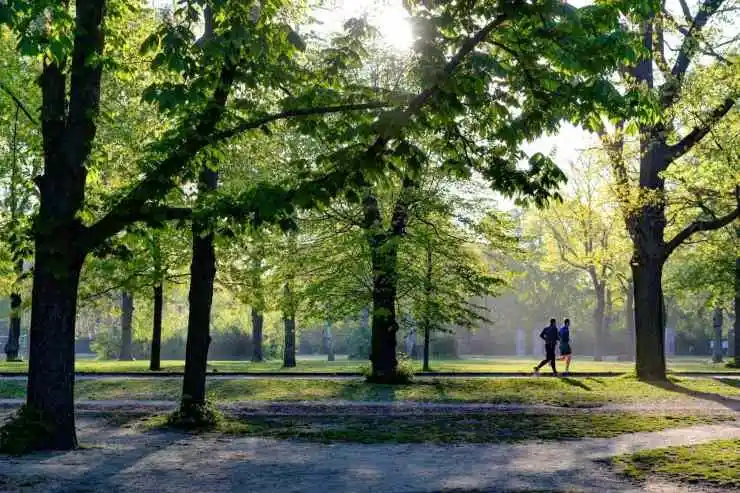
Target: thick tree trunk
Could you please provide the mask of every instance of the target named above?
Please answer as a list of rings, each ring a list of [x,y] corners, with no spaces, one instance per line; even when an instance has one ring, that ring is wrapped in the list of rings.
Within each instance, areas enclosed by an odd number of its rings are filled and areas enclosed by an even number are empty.
[[[27,410],[48,425],[40,435],[32,436],[42,430],[27,430],[35,443],[28,444],[29,449],[54,449],[67,450],[77,447],[73,399],[75,354],[74,347],[77,291],[82,260],[81,254],[73,263],[65,263],[71,255],[59,255],[49,254],[45,244],[40,248],[37,240],[33,284],[28,383],[27,388]]]
[[[285,302],[288,308],[285,311],[283,315],[284,321],[284,342],[283,365],[286,368],[292,368],[296,366],[296,335],[295,314],[292,308],[293,306],[292,293],[289,284],[286,283],[284,290]]]
[[[252,333],[253,352],[252,359],[253,362],[261,362],[264,360],[263,349],[263,328],[264,318],[262,313],[254,308],[251,309]]]
[[[193,236],[193,253],[190,272],[191,278],[189,297],[189,311],[185,366],[181,407],[183,414],[188,415],[202,407],[206,399],[206,380],[208,351],[211,340],[210,333],[210,320],[214,282],[216,271],[216,261],[214,245],[214,235],[202,224],[194,223],[192,228]],[[200,193],[213,191],[217,188],[218,178],[217,172],[205,166],[200,175]]]
[[[121,296],[121,343],[119,356],[119,360],[125,361],[129,361],[133,360],[132,349],[132,327],[134,307],[134,298],[132,292],[124,291]]]
[[[645,380],[665,380],[666,368],[664,344],[665,320],[662,290],[662,263],[656,261],[634,262],[632,267],[635,291],[636,352],[636,369],[638,378]]]
[[[714,346],[712,360],[715,363],[719,363],[723,361],[722,335],[723,319],[723,314],[721,306],[716,306],[713,311]]]
[[[392,241],[385,241],[385,235],[374,235],[371,241],[371,258],[373,274],[373,289],[372,333],[371,346],[372,380],[378,382],[386,382],[391,383],[396,380],[398,364],[396,353],[396,338],[398,327],[396,316],[397,275],[397,244]]]
[[[7,361],[20,361],[19,355],[20,347],[21,317],[21,307],[22,301],[20,293],[11,293],[10,298],[10,314],[8,339],[4,349]]]
[[[157,371],[161,370],[161,346],[162,326],[164,302],[163,295],[163,284],[156,284],[153,289],[153,318],[152,337],[150,357],[150,371]]]

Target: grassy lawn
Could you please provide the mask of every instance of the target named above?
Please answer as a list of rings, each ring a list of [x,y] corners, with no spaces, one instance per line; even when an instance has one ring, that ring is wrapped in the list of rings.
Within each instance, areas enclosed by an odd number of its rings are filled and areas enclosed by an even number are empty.
[[[531,414],[466,414],[462,415],[362,416],[343,416],[335,415],[288,417],[250,417],[246,419],[225,418],[220,424],[217,431],[228,434],[251,435],[282,439],[294,439],[325,442],[392,443],[483,443],[512,442],[530,440],[573,440],[591,437],[598,438],[610,438],[626,433],[649,431],[720,422],[732,418],[726,417],[700,416],[643,415],[628,413],[590,414],[582,413],[564,416],[550,416]],[[163,426],[166,417],[156,417],[146,421],[147,426]]]
[[[536,362],[534,357],[504,357],[500,358],[469,358],[457,360],[432,361],[433,370],[448,372],[530,372]],[[337,373],[358,372],[367,366],[366,361],[352,361],[340,357],[337,361],[329,362],[322,357],[299,357],[297,367],[288,370],[292,372],[333,372]],[[84,372],[148,372],[148,361],[120,361],[78,360],[76,364],[77,371]],[[274,360],[261,363],[253,363],[249,361],[209,361],[209,369],[220,373],[239,372],[283,372],[282,361]],[[709,357],[681,357],[668,360],[669,370],[676,372],[736,372],[740,373],[740,369],[729,369],[723,364],[713,364]],[[635,364],[629,362],[608,361],[596,362],[585,357],[581,359],[576,357],[570,369],[574,372],[632,372]],[[23,373],[27,371],[27,363],[8,363],[4,361],[0,363],[0,372]],[[162,371],[175,372],[183,372],[184,362],[177,360],[167,360],[162,362]],[[419,362],[415,362],[416,371],[420,371],[421,367]]]
[[[613,465],[622,473],[634,479],[642,480],[651,475],[659,476],[675,481],[691,483],[701,482],[702,484],[734,489],[740,489],[740,440],[718,440],[703,445],[672,447],[641,452],[630,455],[618,456],[612,460]]]
[[[666,387],[640,382],[630,376],[611,378],[521,378],[501,379],[491,378],[447,379],[443,378],[416,382],[409,385],[397,386],[366,384],[361,379],[341,380],[301,379],[221,379],[208,381],[209,399],[218,402],[261,400],[269,401],[324,400],[379,401],[470,402],[525,404],[546,404],[570,407],[596,407],[610,403],[638,403],[657,404],[663,401],[678,401],[692,396],[711,400],[724,397],[740,399],[740,380],[676,377]],[[98,400],[128,399],[179,400],[182,381],[178,378],[127,379],[122,377],[99,380],[79,380],[75,386],[76,398]],[[0,380],[0,398],[21,398],[25,396],[25,380]]]

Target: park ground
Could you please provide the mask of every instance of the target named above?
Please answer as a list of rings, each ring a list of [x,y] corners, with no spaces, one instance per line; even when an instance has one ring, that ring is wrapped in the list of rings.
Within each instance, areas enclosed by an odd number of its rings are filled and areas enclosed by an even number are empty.
[[[484,378],[446,377],[420,378],[405,386],[369,385],[360,378],[279,378],[255,375],[249,378],[216,374],[208,383],[209,398],[224,414],[217,428],[200,434],[168,428],[166,417],[177,405],[181,383],[180,377],[87,376],[77,381],[79,451],[0,457],[0,491],[17,493],[226,491],[337,492],[572,492],[644,491],[721,493],[740,491],[740,376],[671,376],[668,383],[652,384],[637,381],[633,376],[556,378]],[[0,378],[0,415],[9,416],[25,397],[25,376]],[[122,363],[87,362],[91,369]],[[704,362],[682,361],[693,372]],[[604,371],[602,366],[618,362],[594,363],[591,371]],[[315,360],[299,362],[299,366],[327,365]],[[468,368],[473,363],[461,361],[458,368]]]

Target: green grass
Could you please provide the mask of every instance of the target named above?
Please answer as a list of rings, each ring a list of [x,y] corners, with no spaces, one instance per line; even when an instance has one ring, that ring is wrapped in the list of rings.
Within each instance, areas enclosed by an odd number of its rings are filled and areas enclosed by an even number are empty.
[[[631,413],[589,414],[583,413],[561,416],[526,414],[467,414],[392,416],[347,416],[251,417],[247,419],[226,418],[219,422],[216,430],[225,434],[250,435],[282,439],[294,439],[325,442],[383,443],[482,443],[513,442],[529,440],[573,440],[591,437],[596,438],[610,438],[626,433],[662,430],[672,428],[720,422],[733,419],[729,417],[703,416],[643,415]],[[148,421],[148,426],[157,426],[165,424],[161,416]]]
[[[740,489],[740,439],[734,440],[719,440],[700,445],[672,447],[646,451],[617,457],[612,460],[612,464],[622,473],[634,479],[643,480],[652,475],[675,481],[691,483],[701,482],[703,484],[732,489]]]
[[[322,357],[300,357],[296,368],[286,370],[282,368],[282,362],[278,360],[269,361],[262,363],[253,363],[249,361],[209,361],[209,370],[221,373],[238,372],[278,372],[285,371],[310,373],[315,372],[334,372],[338,373],[359,372],[368,365],[366,361],[351,361],[341,358],[333,362],[328,362]],[[537,361],[532,357],[503,357],[501,358],[469,358],[465,359],[432,361],[433,370],[448,372],[529,372]],[[148,372],[148,361],[120,361],[78,360],[75,365],[78,372]],[[709,358],[679,357],[668,361],[669,370],[676,372],[740,372],[740,369],[728,369],[723,363],[713,364]],[[583,359],[576,357],[570,369],[574,372],[632,372],[635,364],[629,362],[608,361],[596,362],[584,357]],[[2,361],[0,365],[0,372],[23,373],[27,371],[27,363],[10,363]],[[183,361],[167,360],[162,362],[162,370],[169,372],[182,372],[184,365]],[[414,362],[415,371],[421,371],[420,362]]]
[[[645,403],[656,404],[694,397],[705,399],[740,398],[740,380],[718,380],[707,378],[674,377],[669,384],[662,386],[640,382],[631,377],[610,378],[484,378],[436,379],[395,386],[368,384],[359,379],[343,380],[299,379],[221,379],[208,381],[209,398],[215,402],[252,401],[256,400],[275,401],[319,401],[326,400],[381,401],[466,402],[525,404],[545,404],[569,407],[596,407],[611,403]],[[121,377],[98,380],[80,380],[75,385],[76,398],[84,400],[109,400],[124,399],[147,400],[178,400],[181,392],[181,380],[177,378],[128,379]],[[25,396],[25,380],[0,380],[0,398],[21,398]]]

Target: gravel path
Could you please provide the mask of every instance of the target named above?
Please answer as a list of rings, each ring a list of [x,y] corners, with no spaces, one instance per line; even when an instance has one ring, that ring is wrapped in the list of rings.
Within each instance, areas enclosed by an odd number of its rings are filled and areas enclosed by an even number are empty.
[[[141,431],[134,428],[107,427],[104,420],[81,419],[79,437],[88,447],[74,452],[37,454],[21,458],[0,457],[0,491],[11,493],[93,493],[180,493],[187,491],[210,493],[253,491],[288,493],[296,492],[315,493],[341,492],[428,493],[446,491],[532,491],[626,492],[649,491],[682,492],[710,491],[705,489],[657,483],[638,485],[620,479],[598,461],[618,454],[659,447],[700,443],[720,438],[740,438],[740,421],[650,433],[629,434],[612,439],[589,439],[581,441],[483,445],[378,444],[323,444],[244,437],[194,436],[175,432]]]

